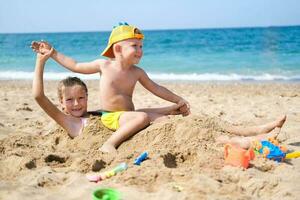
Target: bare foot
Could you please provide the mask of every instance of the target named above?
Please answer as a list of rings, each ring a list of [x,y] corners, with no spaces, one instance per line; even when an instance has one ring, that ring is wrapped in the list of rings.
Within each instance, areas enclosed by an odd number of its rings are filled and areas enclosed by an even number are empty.
[[[283,115],[276,120],[275,121],[276,127],[281,128],[285,122],[286,120],[286,115]]]
[[[285,122],[286,120],[286,115],[284,115],[280,117],[274,121],[261,126],[260,125],[260,130],[257,132],[260,134],[264,134],[268,133],[276,128],[280,129],[278,131],[278,135],[279,133],[281,128]]]
[[[275,135],[274,136],[276,139],[280,133],[282,127],[286,120],[286,115],[284,115],[280,118],[278,118],[277,122],[278,120],[278,122],[277,126],[274,130]]]
[[[117,150],[116,149],[113,145],[105,143],[104,143],[100,149],[99,147],[99,150],[105,153],[115,153],[113,154],[117,153]]]

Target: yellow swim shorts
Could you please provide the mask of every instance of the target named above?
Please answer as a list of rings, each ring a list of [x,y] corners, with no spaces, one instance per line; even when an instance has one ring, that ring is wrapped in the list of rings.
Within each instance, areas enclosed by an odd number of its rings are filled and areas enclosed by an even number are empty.
[[[120,127],[119,123],[119,119],[121,114],[125,112],[123,111],[118,111],[114,112],[102,112],[101,121],[105,127],[109,128],[110,129],[115,131],[116,130]]]

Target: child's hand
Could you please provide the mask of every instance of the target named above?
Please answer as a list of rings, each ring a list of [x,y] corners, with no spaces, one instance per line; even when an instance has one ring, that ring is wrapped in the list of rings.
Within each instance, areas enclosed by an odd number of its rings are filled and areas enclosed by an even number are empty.
[[[50,51],[53,52],[53,48],[48,42],[44,41],[33,41],[31,44],[31,48],[32,48],[34,52],[42,54],[48,54]],[[50,55],[51,57],[51,54]]]
[[[45,54],[37,53],[37,60],[44,63],[49,59],[49,56],[50,58],[54,50],[52,47],[49,51],[45,52],[43,53]]]
[[[185,116],[189,115],[191,113],[190,110],[190,106],[188,102],[184,99],[182,99],[176,104],[179,105],[179,110],[182,115]]]
[[[170,111],[166,114],[173,115],[177,115],[182,114],[180,110],[180,108],[181,106],[177,104],[175,104],[169,107],[170,109]]]

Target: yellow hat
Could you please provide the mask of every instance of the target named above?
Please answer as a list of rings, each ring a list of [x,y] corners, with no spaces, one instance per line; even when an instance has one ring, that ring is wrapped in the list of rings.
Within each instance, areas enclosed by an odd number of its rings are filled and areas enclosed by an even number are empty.
[[[104,56],[111,58],[113,58],[115,57],[112,49],[111,46],[117,42],[127,39],[135,38],[138,39],[144,39],[144,36],[141,31],[137,28],[126,24],[127,25],[120,25],[114,28],[111,33],[109,39],[108,44],[104,51],[103,51],[101,55]]]

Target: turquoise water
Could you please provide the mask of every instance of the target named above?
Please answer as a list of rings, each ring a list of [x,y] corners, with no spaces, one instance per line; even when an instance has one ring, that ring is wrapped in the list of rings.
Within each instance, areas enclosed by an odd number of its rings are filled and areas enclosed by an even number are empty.
[[[217,29],[175,30],[144,31],[145,36],[144,45],[144,56],[139,66],[143,68],[153,79],[173,80],[277,80],[300,81],[300,26],[287,27],[251,28]],[[109,36],[109,32],[83,32],[79,33],[50,33],[28,34],[0,34],[0,79],[31,79],[34,68],[35,56],[29,47],[32,40],[38,40],[43,39],[49,41],[59,51],[75,59],[80,62],[90,61],[99,58],[101,52],[105,47]],[[47,64],[45,78],[50,79],[58,79],[70,74],[67,70],[52,61]],[[87,79],[94,79],[99,78],[95,75],[84,75],[83,77]]]

